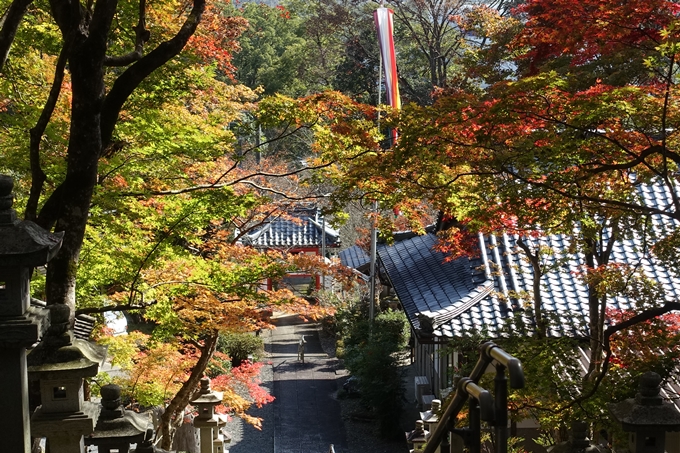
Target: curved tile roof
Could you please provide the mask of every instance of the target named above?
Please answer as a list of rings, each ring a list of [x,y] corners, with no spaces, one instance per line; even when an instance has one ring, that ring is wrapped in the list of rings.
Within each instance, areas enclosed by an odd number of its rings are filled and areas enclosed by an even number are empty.
[[[259,248],[278,248],[287,249],[301,247],[321,247],[325,233],[325,247],[339,247],[340,243],[339,232],[328,225],[323,226],[323,219],[317,208],[298,208],[288,213],[286,219],[282,216],[276,217],[260,228],[253,231],[244,238],[243,243]]]
[[[492,335],[500,335],[503,326],[514,322],[513,313],[518,314],[522,323],[530,329],[532,325],[531,310],[523,310],[531,304],[533,277],[531,265],[517,245],[518,238],[509,235],[479,237],[480,258],[461,258],[447,262],[443,254],[433,249],[437,239],[433,233],[401,241],[378,251],[379,257],[413,327],[419,329],[423,314],[434,324],[434,337],[452,337],[461,335],[470,330],[487,331]],[[549,336],[588,336],[580,320],[588,318],[588,289],[582,278],[584,267],[584,255],[573,252],[571,236],[554,235],[548,237],[523,239],[531,248],[544,247],[550,250],[541,260],[546,271],[540,281],[542,302],[545,312],[559,320],[549,332]],[[677,228],[680,224],[663,215],[654,215],[652,219],[652,228],[645,237],[625,231],[624,237],[613,245],[610,262],[635,267],[640,274],[659,283],[670,301],[680,296],[680,278],[655,260],[649,251],[654,238],[662,237]],[[663,209],[672,209],[670,198],[662,186],[640,186],[640,195],[647,204]],[[610,298],[609,307],[616,309],[632,309],[634,304],[623,295]],[[606,242],[609,236],[605,233],[603,238]]]

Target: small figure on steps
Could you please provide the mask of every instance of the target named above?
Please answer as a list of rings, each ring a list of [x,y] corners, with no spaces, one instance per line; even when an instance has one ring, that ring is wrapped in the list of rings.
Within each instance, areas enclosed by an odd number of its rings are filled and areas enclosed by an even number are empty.
[[[304,335],[302,335],[299,342],[298,347],[298,360],[304,363],[305,346],[306,342]]]

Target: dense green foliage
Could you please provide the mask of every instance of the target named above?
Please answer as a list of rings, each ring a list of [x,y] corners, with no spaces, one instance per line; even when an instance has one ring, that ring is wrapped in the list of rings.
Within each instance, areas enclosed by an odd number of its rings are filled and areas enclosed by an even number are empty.
[[[359,389],[363,402],[372,409],[379,422],[380,432],[383,437],[397,439],[403,436],[403,431],[399,425],[399,419],[403,407],[404,387],[398,353],[403,351],[408,339],[409,325],[403,312],[390,310],[376,315],[372,328],[363,310],[358,310],[350,315],[353,321],[348,327],[343,338],[344,350],[343,357],[346,368],[359,380]]]
[[[264,350],[264,343],[261,337],[248,333],[225,333],[220,335],[217,344],[217,351],[224,353],[231,359],[232,366],[236,367],[246,360],[256,360],[260,357]]]
[[[264,4],[249,2],[238,8],[231,9],[229,13],[243,16],[248,22],[248,28],[239,38],[240,47],[233,60],[236,70],[235,77],[242,83],[251,88],[263,87],[265,95],[277,93],[292,95],[305,94],[304,78],[300,76],[304,66],[304,39],[299,19],[293,17],[284,7],[270,7]]]

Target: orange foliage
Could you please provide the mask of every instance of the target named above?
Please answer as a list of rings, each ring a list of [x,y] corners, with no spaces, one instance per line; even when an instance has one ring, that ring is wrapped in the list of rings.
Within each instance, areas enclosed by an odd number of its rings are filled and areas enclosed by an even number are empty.
[[[225,16],[216,3],[208,3],[202,18],[200,27],[190,40],[187,47],[207,62],[214,62],[220,71],[231,78],[236,69],[232,64],[232,53],[238,50],[238,44],[237,39],[243,31],[247,29],[247,22],[244,18],[235,16]]]
[[[261,380],[259,377],[263,363],[253,363],[249,361],[245,361],[239,366],[232,369],[230,373],[219,375],[211,380],[211,385],[215,390],[223,392],[223,402],[222,406],[218,406],[217,411],[224,413],[235,413],[252,425],[258,429],[261,429],[261,419],[256,417],[250,416],[244,412],[253,404],[259,407],[271,402],[275,399],[264,388],[260,386]]]

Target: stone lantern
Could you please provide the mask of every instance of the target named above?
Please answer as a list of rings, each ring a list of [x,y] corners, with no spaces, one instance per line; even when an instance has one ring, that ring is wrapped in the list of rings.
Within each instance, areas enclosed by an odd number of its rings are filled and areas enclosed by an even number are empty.
[[[441,400],[433,399],[431,405],[431,409],[424,412],[420,412],[420,416],[425,426],[425,429],[431,433],[435,430],[437,425],[439,421],[439,413],[441,409]],[[438,446],[434,453],[438,453],[442,450]]]
[[[51,234],[30,221],[19,221],[13,208],[13,178],[0,174],[0,370],[0,386],[4,389],[0,393],[0,403],[5,410],[0,428],[0,435],[4,451],[21,452],[30,452],[30,439],[27,366],[26,361],[26,348],[36,343],[47,328],[48,311],[30,305],[30,274],[33,268],[47,263],[59,251],[63,234]]]
[[[436,428],[439,418],[438,412],[441,410],[441,400],[434,399],[431,404],[431,409],[424,412],[420,412],[421,419],[424,423],[427,430],[432,431]]]
[[[592,445],[587,436],[588,436],[589,427],[587,423],[580,421],[572,422],[570,437],[568,441],[557,444],[547,449],[548,453],[602,453],[608,450],[595,445]]]
[[[429,431],[425,430],[425,426],[423,420],[417,420],[413,431],[406,433],[406,438],[407,442],[413,445],[412,453],[417,453],[423,451],[426,443],[429,436]]]
[[[227,422],[227,418],[225,415],[217,414],[216,416],[218,420],[218,427],[215,429],[213,429],[213,453],[229,453],[229,451],[225,446],[231,442],[231,437],[228,435],[222,432],[222,427],[226,426]]]
[[[121,406],[121,388],[113,383],[101,387],[101,404],[102,408],[94,431],[91,435],[85,438],[85,445],[96,445],[98,453],[129,453],[130,443],[141,444],[145,439],[147,429],[151,428],[151,423],[148,417],[126,410]]]
[[[628,399],[623,402],[609,405],[609,409],[612,414],[622,425],[624,431],[629,432],[629,452],[634,453],[665,453],[665,433],[669,431],[680,431],[680,414],[672,404],[665,402],[659,394],[660,390],[661,377],[657,373],[649,372],[643,374],[640,380],[639,391],[635,398]]]
[[[57,304],[50,307],[51,317],[51,325],[39,345],[34,348],[28,356],[28,366],[29,378],[40,382],[41,404],[31,417],[31,434],[35,437],[47,437],[50,453],[80,453],[84,451],[83,436],[89,435],[94,431],[96,416],[99,411],[99,405],[84,400],[83,381],[85,377],[94,377],[106,358],[106,349],[88,341],[73,338],[73,334],[69,327],[70,309],[67,305]]]
[[[224,439],[223,435],[219,433],[219,427],[224,424],[223,420],[215,414],[215,407],[222,403],[222,393],[218,392],[212,391],[210,387],[210,379],[205,377],[200,380],[200,396],[192,401],[191,404],[197,407],[198,413],[193,422],[194,426],[200,430],[200,443],[201,453],[224,453]]]

